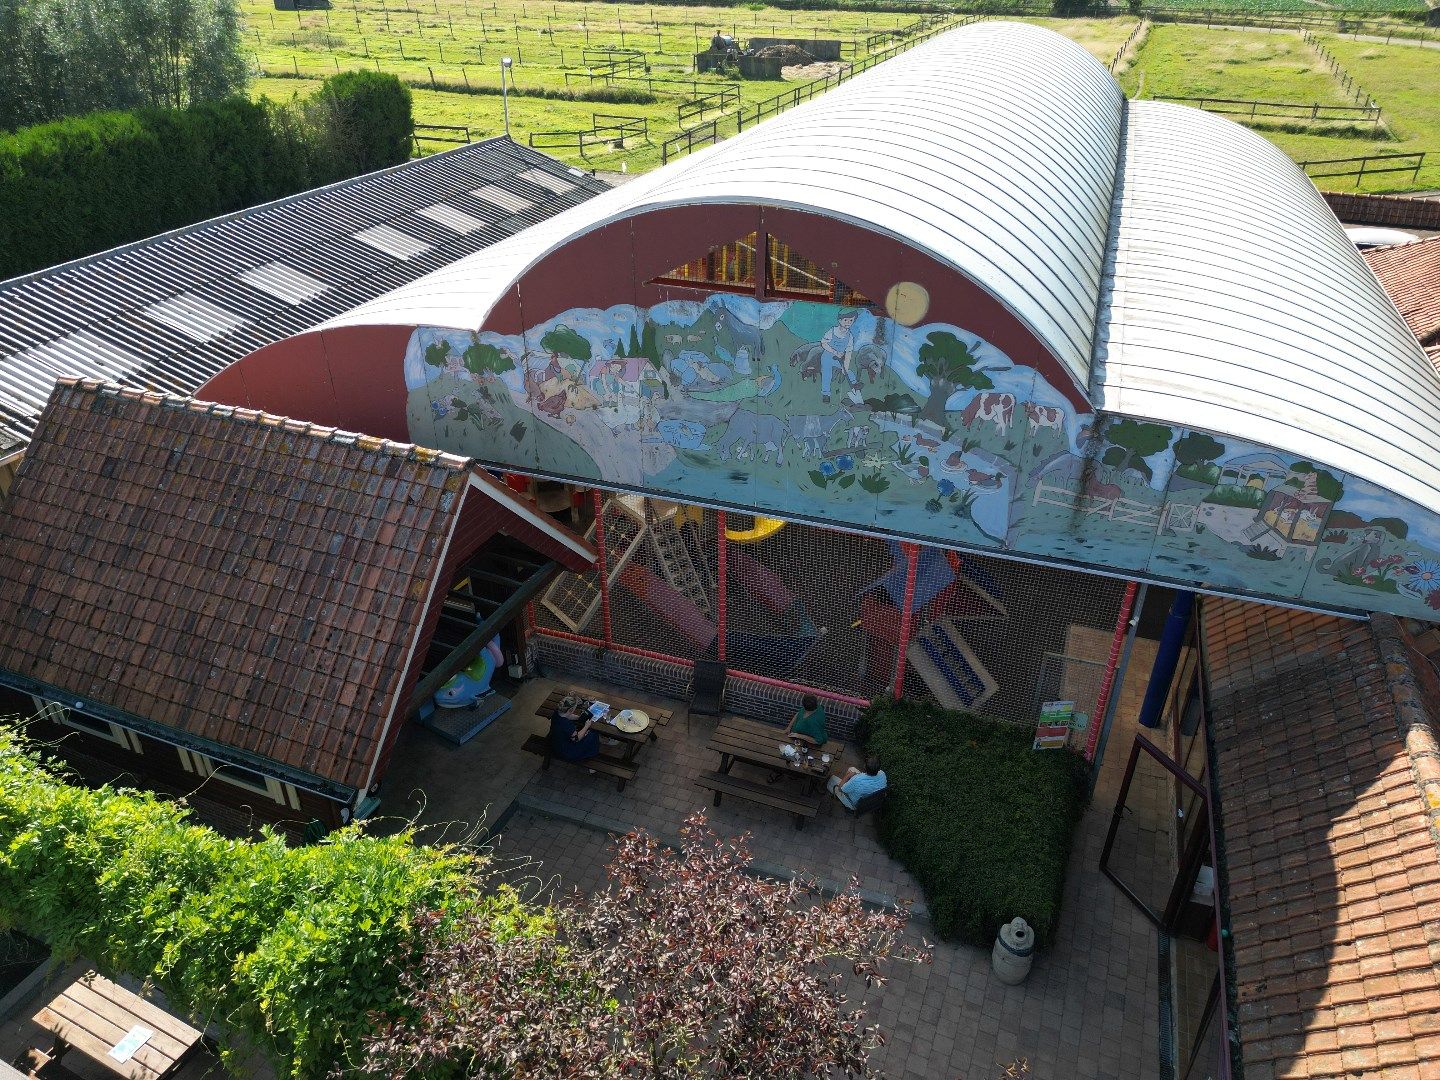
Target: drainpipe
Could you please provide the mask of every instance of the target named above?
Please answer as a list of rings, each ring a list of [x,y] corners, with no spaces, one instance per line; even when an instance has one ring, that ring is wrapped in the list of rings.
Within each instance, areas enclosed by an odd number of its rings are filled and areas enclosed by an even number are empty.
[[[1194,602],[1194,593],[1187,591],[1177,591],[1162,634],[1139,717],[1140,725],[1147,728],[1160,728],[1162,721],[1161,714],[1168,695],[1190,620]]]

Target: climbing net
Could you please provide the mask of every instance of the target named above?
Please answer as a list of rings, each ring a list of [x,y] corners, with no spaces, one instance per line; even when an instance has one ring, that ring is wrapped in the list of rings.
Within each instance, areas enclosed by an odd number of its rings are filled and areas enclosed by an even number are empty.
[[[787,524],[716,512],[636,496],[603,496],[587,509],[590,540],[603,543],[604,570],[558,577],[534,608],[538,632],[612,646],[659,660],[723,659],[732,672],[783,688],[809,688],[861,702],[894,692],[899,663],[902,694],[1019,723],[1033,723],[1043,701],[1072,700],[1077,714],[1095,712],[1126,584],[1118,580],[796,524]]]

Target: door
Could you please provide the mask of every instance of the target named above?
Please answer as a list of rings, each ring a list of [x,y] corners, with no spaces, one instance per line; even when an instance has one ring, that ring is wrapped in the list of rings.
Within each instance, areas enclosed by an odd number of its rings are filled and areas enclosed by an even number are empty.
[[[1100,861],[1101,870],[1162,931],[1174,934],[1190,928],[1178,927],[1201,866],[1207,861],[1209,852],[1208,796],[1203,787],[1169,756],[1142,735],[1135,736]]]

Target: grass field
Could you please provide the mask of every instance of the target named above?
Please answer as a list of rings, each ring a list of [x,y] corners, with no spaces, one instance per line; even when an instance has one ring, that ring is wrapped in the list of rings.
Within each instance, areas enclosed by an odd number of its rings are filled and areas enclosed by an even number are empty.
[[[1330,51],[1364,94],[1372,95],[1382,108],[1386,126],[1297,123],[1279,120],[1260,120],[1250,124],[1298,161],[1318,161],[1374,154],[1425,150],[1434,154],[1416,180],[1408,173],[1368,174],[1359,190],[1380,192],[1440,186],[1440,103],[1433,89],[1440,78],[1440,50],[1400,43],[1385,45],[1321,34],[1318,41]],[[1205,96],[1329,105],[1351,104],[1356,100],[1319,56],[1319,52],[1293,31],[1222,30],[1193,25],[1167,24],[1152,27],[1149,37],[1121,81],[1131,96]],[[1321,187],[1354,191],[1351,178],[1322,178]]]
[[[575,145],[542,147],[565,161],[596,169],[644,171],[660,163],[660,143],[678,132],[733,113],[734,105],[721,109],[689,104],[705,93],[732,87],[743,104],[754,104],[800,84],[692,75],[693,55],[717,29],[746,39],[759,36],[840,39],[844,59],[857,60],[899,42],[899,32],[920,18],[908,14],[737,8],[516,0],[402,0],[341,0],[329,11],[276,12],[267,0],[242,0],[247,48],[259,72],[252,92],[282,98],[312,90],[318,79],[339,70],[367,67],[396,73],[413,86],[418,123],[464,127],[475,140],[503,132],[499,60],[508,55],[515,61],[510,109],[512,134],[523,143],[533,133],[587,130],[607,116],[643,117],[649,123],[649,138],[629,138],[620,146],[592,139],[583,155]],[[1356,100],[1297,31],[1215,29],[1193,24],[1157,23],[1120,79],[1127,93],[1144,96],[1221,97],[1339,106]],[[1383,109],[1386,127],[1257,120],[1252,125],[1297,160],[1318,160],[1422,149],[1435,154],[1415,182],[1407,172],[1367,176],[1361,190],[1380,191],[1440,186],[1440,51],[1398,42],[1386,45],[1330,35],[1318,39]],[[1134,17],[1026,19],[1072,37],[1107,65],[1135,27]],[[1270,3],[1295,10],[1296,0],[1196,0],[1205,10],[1254,11]],[[578,96],[643,92],[643,101],[560,100],[527,95],[542,92]],[[1401,0],[1333,0],[1335,9],[1398,9]],[[1332,177],[1321,186],[1352,190],[1352,180]]]
[[[576,147],[549,149],[558,157],[591,167],[645,169],[658,163],[660,141],[721,113],[718,109],[680,115],[681,105],[725,87],[734,87],[744,103],[760,102],[792,87],[794,83],[692,75],[693,57],[717,30],[747,38],[760,36],[840,39],[843,59],[859,59],[902,40],[894,33],[917,23],[919,14],[661,6],[630,3],[529,2],[524,0],[403,0],[405,7],[374,0],[341,0],[329,11],[276,12],[267,0],[242,0],[246,48],[258,73],[256,92],[285,96],[328,74],[364,66],[397,74],[416,90],[416,116],[420,123],[465,126],[479,139],[503,132],[499,66],[506,55],[514,61],[510,109],[512,133],[522,142],[533,132],[590,130],[596,115],[643,117],[650,123],[650,141],[629,139],[623,148],[592,146],[583,157]],[[650,102],[557,100],[526,95],[537,90],[578,95],[614,90],[644,92]]]

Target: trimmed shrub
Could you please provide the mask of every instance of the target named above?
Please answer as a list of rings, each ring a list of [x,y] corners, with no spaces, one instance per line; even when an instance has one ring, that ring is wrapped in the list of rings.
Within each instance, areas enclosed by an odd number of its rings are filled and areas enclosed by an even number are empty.
[[[887,774],[891,793],[877,820],[882,845],[923,885],[935,931],[942,938],[990,948],[1001,925],[1019,915],[1033,927],[1038,947],[1049,945],[1058,920],[1067,862],[1086,791],[1084,766],[1078,756],[1064,750],[1031,751],[1033,732],[918,702],[876,701],[861,718],[867,752],[878,758]]]
[[[36,760],[17,734],[0,726],[0,929],[13,927],[44,941],[63,955],[83,955],[109,972],[123,972],[154,981],[177,1009],[203,1022],[216,1021],[244,1044],[266,1051],[283,1077],[318,1078],[345,1060],[382,1015],[405,1015],[400,978],[421,950],[417,925],[480,912],[524,932],[541,924],[506,891],[484,899],[478,890],[482,860],[453,848],[418,846],[409,831],[382,838],[342,829],[317,846],[294,849],[273,833],[256,842],[233,840],[188,821],[186,808],[143,792],[72,787]]]
[[[395,76],[372,71],[359,70],[340,73],[327,79],[308,104],[323,121],[322,128],[331,145],[334,176],[340,178],[402,163],[409,159],[414,127],[411,90]]]
[[[182,110],[147,109],[95,113],[0,136],[0,280],[406,160],[412,128],[409,90],[392,76],[349,72],[332,78],[313,97],[284,104],[238,98],[204,103]]]

